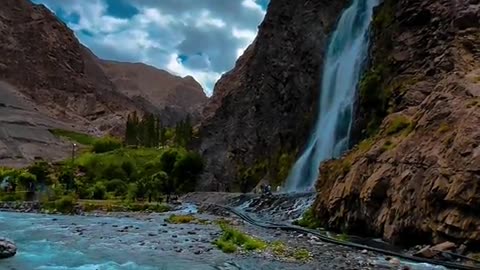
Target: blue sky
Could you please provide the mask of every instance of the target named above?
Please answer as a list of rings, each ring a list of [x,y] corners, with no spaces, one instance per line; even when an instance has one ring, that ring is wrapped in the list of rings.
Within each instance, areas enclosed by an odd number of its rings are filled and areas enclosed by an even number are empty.
[[[209,96],[215,83],[222,74],[232,68],[237,58],[254,39],[259,25],[263,19],[269,0],[31,0],[35,3],[45,4],[49,8],[73,30],[80,41],[88,47],[100,58],[120,61],[143,62],[168,71],[180,76],[191,75],[202,84]]]

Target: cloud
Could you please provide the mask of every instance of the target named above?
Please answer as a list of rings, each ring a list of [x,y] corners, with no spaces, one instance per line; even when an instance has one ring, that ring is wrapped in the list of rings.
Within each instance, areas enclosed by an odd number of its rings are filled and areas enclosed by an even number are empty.
[[[81,42],[87,46],[98,56],[105,59],[134,62],[143,62],[182,76],[192,75],[203,86],[207,94],[211,94],[214,84],[223,73],[231,69],[238,57],[254,39],[259,25],[263,18],[268,0],[114,0],[31,0],[37,3],[45,4],[72,28]]]

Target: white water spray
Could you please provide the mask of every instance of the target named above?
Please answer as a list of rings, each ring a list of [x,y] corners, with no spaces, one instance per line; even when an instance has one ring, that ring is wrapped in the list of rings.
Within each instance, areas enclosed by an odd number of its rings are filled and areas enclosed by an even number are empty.
[[[359,78],[362,64],[368,53],[368,29],[372,19],[373,9],[378,4],[378,0],[353,0],[351,6],[343,12],[336,29],[331,38],[327,53],[323,71],[319,110],[316,125],[304,151],[295,164],[287,180],[286,191],[304,191],[312,188],[318,176],[318,170],[321,162],[341,155],[349,146],[349,141],[352,122],[353,107],[355,99],[355,91]]]

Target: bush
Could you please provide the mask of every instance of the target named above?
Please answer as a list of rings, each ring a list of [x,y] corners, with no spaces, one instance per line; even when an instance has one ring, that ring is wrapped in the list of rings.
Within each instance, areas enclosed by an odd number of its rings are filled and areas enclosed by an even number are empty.
[[[194,191],[196,184],[197,176],[202,172],[203,168],[203,162],[201,157],[199,154],[192,152],[188,152],[180,155],[177,159],[174,165],[173,171],[171,176],[175,177],[177,189],[177,192],[185,193]]]
[[[66,195],[55,201],[55,209],[60,212],[63,213],[73,213],[73,212],[75,208],[76,202],[75,198],[71,195]]]
[[[36,163],[32,165],[27,169],[29,173],[33,174],[35,176],[38,183],[46,184],[50,184],[49,177],[48,177],[50,173],[50,168],[48,163],[44,161],[40,161],[42,162],[36,162]]]
[[[242,247],[246,250],[250,251],[255,250],[262,250],[266,248],[267,244],[263,241],[259,239],[250,236],[236,229],[225,224],[220,223],[220,226],[223,232],[222,236],[214,242],[222,251],[227,252],[235,252],[237,246]]]
[[[314,217],[313,209],[308,209],[303,215],[301,219],[294,221],[293,224],[296,225],[307,228],[312,229],[316,229],[320,227],[321,227],[321,223],[317,220],[315,216]]]
[[[115,180],[110,180],[105,182],[105,186],[107,191],[109,192],[113,192],[115,196],[124,196],[126,195],[128,190],[128,186],[127,183],[119,179],[113,179]]]
[[[122,142],[118,139],[111,137],[108,136],[97,140],[93,143],[93,152],[98,153],[104,153],[112,151],[118,149],[122,146]]]
[[[223,239],[219,239],[215,241],[214,240],[214,244],[221,250],[225,253],[233,253],[237,251],[237,246],[233,243],[231,241],[221,240]]]
[[[17,183],[25,189],[30,190],[36,182],[36,176],[28,172],[24,171],[17,176]]]
[[[106,193],[106,188],[104,184],[100,182],[97,182],[90,190],[91,197],[92,199],[101,200],[105,199]]]

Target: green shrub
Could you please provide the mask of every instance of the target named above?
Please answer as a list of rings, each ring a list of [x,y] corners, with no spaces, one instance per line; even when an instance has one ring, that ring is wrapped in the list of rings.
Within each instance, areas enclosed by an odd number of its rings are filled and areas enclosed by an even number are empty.
[[[91,197],[92,199],[101,200],[105,199],[106,195],[106,189],[105,185],[101,182],[97,182],[90,190]]]
[[[104,153],[112,151],[118,149],[122,146],[122,144],[121,140],[117,139],[116,138],[107,136],[108,137],[100,138],[102,139],[97,139],[93,144],[93,151],[96,153]]]
[[[219,223],[223,233],[220,238],[213,242],[223,251],[226,247],[229,251],[233,250],[232,246],[236,246],[241,247],[248,251],[257,250],[262,250],[266,248],[267,244],[263,241],[259,239],[250,236],[238,230],[223,223]]]
[[[293,222],[294,225],[298,225],[299,226],[308,228],[312,229],[316,229],[322,226],[320,222],[314,215],[313,209],[311,208],[310,208],[303,214],[302,218]]]
[[[387,127],[385,131],[386,135],[393,135],[399,133],[399,132],[408,129],[406,130],[411,131],[413,129],[413,125],[412,121],[408,118],[404,116],[398,116],[394,118],[393,118],[389,125]]]
[[[105,182],[105,185],[107,192],[113,192],[115,196],[124,196],[126,195],[128,190],[128,186],[127,183],[122,180],[118,179],[114,179]]]
[[[76,202],[75,198],[71,195],[66,195],[55,201],[55,209],[60,212],[63,213],[73,213],[73,212],[75,208]]]
[[[214,241],[214,244],[221,250],[225,253],[233,253],[237,251],[237,246],[233,243],[231,241],[221,240],[223,239],[218,239]]]
[[[197,179],[203,169],[203,162],[201,156],[198,154],[193,152],[181,153],[175,162],[171,176],[175,177],[176,191],[180,193],[185,193],[194,191],[196,184]]]
[[[22,171],[17,177],[17,183],[25,189],[29,189],[31,185],[35,184],[37,180],[35,175],[32,174],[26,171]]]
[[[50,167],[48,163],[44,161],[40,161],[42,162],[37,162],[32,165],[28,167],[27,171],[36,177],[36,181],[39,183],[48,184],[52,183],[51,182],[49,178],[50,171]]]
[[[296,249],[293,254],[293,257],[297,260],[301,261],[305,261],[309,260],[312,256],[310,252],[307,249],[303,248],[299,248],[301,249]]]

